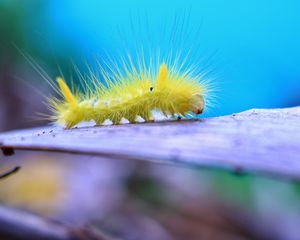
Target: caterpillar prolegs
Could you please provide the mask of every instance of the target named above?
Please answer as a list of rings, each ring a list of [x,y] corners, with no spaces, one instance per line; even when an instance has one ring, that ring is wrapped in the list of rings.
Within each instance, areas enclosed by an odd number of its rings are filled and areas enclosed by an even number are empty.
[[[193,76],[191,71],[182,71],[174,66],[169,66],[163,62],[159,66],[155,72],[151,69],[145,67],[141,69],[133,67],[124,69],[125,74],[119,73],[122,71],[116,71],[112,74],[107,74],[102,68],[101,73],[103,79],[103,83],[98,79],[94,79],[89,83],[85,81],[87,92],[72,92],[62,77],[57,78],[59,89],[62,99],[53,98],[48,101],[53,114],[51,118],[54,121],[64,125],[67,128],[71,128],[83,121],[89,121],[94,120],[98,126],[103,124],[105,120],[109,120],[114,124],[119,124],[122,119],[126,119],[131,123],[136,122],[139,117],[143,118],[146,122],[154,120],[152,115],[153,110],[159,110],[165,115],[184,117],[189,114],[196,115],[200,114],[204,111],[206,95],[208,91],[207,84],[203,83],[201,77]]]

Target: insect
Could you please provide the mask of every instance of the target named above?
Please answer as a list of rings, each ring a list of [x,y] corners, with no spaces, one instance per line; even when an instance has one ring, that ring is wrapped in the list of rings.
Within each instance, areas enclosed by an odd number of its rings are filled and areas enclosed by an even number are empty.
[[[202,81],[201,76],[193,76],[192,71],[182,71],[180,67],[176,68],[176,63],[172,65],[162,61],[155,70],[145,66],[145,64],[139,64],[136,68],[132,62],[128,65],[124,64],[123,72],[119,70],[108,73],[101,67],[101,73],[103,81],[95,78],[90,82],[85,81],[86,92],[75,91],[71,91],[63,78],[57,77],[58,89],[62,98],[53,98],[49,99],[48,103],[52,113],[51,120],[63,125],[67,128],[71,128],[81,122],[94,120],[97,125],[103,124],[105,120],[109,120],[114,124],[118,124],[124,120],[134,124],[140,117],[147,122],[155,120],[153,115],[153,111],[160,111],[163,115],[172,117],[175,119],[180,119],[187,116],[195,116],[200,114],[204,111],[207,93],[209,92],[209,85]]]

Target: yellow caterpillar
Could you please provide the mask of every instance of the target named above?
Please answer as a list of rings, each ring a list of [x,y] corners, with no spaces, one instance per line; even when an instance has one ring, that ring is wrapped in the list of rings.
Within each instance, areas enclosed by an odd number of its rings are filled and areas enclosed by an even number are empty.
[[[81,122],[94,120],[97,125],[101,125],[105,120],[109,120],[114,124],[119,124],[123,118],[132,123],[136,122],[137,118],[142,117],[146,122],[154,120],[152,112],[159,109],[165,116],[169,115],[173,116],[184,117],[189,114],[196,115],[200,114],[204,111],[205,105],[205,99],[209,90],[208,86],[200,76],[193,76],[192,72],[187,70],[183,71],[174,64],[170,66],[163,62],[154,71],[149,67],[142,66],[136,67],[131,63],[130,67],[124,66],[123,72],[119,69],[110,74],[101,68],[101,73],[104,83],[94,76],[90,84],[85,81],[87,92],[82,92],[78,91],[72,92],[62,77],[57,78],[59,89],[62,99],[53,98],[49,99],[49,105],[53,115],[51,117],[52,121],[62,124],[67,128],[71,128]]]

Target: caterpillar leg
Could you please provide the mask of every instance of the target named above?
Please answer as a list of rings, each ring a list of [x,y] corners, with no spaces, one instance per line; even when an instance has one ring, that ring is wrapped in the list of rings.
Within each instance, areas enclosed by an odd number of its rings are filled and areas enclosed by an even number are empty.
[[[151,111],[145,111],[139,115],[147,122],[153,122],[154,120],[153,116]]]
[[[94,119],[94,120],[97,126],[98,125],[102,125],[105,120],[104,118],[98,118]]]
[[[110,119],[114,125],[116,125],[120,124],[122,117],[122,115],[118,113],[117,114],[113,116],[114,117]]]
[[[126,119],[131,123],[136,123],[136,120],[137,116],[133,115],[129,116],[127,116]]]

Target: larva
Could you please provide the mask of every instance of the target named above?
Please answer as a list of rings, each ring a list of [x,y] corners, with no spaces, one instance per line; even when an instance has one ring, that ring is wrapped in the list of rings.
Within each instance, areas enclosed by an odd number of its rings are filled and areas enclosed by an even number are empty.
[[[203,113],[205,106],[205,100],[208,89],[207,84],[203,83],[201,77],[193,76],[191,72],[186,70],[182,72],[180,68],[176,68],[175,64],[171,66],[162,61],[154,72],[150,67],[143,67],[137,68],[133,66],[123,69],[125,74],[120,71],[116,71],[112,74],[107,73],[101,68],[101,73],[104,80],[103,83],[98,79],[94,79],[90,84],[85,81],[87,92],[72,92],[63,78],[58,77],[57,81],[62,99],[52,98],[49,101],[49,105],[52,112],[51,120],[63,125],[67,128],[71,128],[81,122],[94,120],[97,125],[101,125],[105,120],[109,120],[114,124],[119,124],[123,118],[132,123],[136,122],[137,118],[142,117],[146,122],[154,120],[152,110],[159,110],[165,115],[178,116],[179,118],[187,116],[188,114],[197,115]]]

